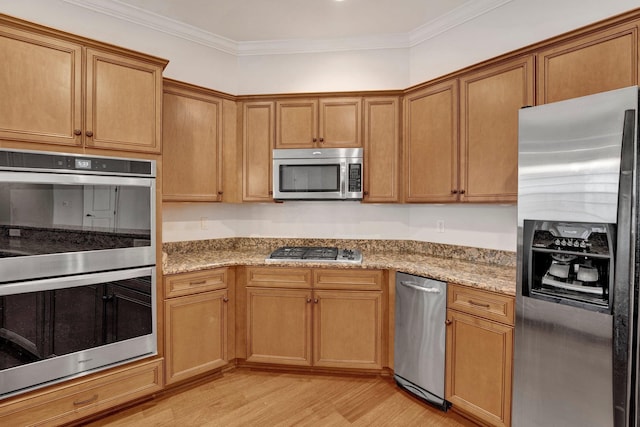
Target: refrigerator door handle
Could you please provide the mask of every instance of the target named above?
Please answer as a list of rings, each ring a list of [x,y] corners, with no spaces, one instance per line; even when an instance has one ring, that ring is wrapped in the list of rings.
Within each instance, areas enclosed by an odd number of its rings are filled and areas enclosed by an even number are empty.
[[[617,244],[615,262],[615,273],[613,287],[613,305],[612,309],[614,334],[613,341],[613,385],[614,425],[626,425],[626,420],[629,416],[631,383],[630,379],[632,359],[631,337],[634,333],[632,324],[633,312],[635,269],[635,243],[633,239],[635,223],[634,206],[634,170],[636,143],[636,110],[626,110],[624,114],[619,181]]]

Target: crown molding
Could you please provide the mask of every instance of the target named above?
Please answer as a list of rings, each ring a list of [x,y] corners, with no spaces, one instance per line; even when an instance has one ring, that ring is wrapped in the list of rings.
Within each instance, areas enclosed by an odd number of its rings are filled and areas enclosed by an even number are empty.
[[[417,45],[478,17],[513,0],[469,0],[457,8],[427,23],[408,33],[379,35],[373,36],[315,40],[311,39],[294,39],[238,42],[152,12],[115,0],[62,0],[70,4],[184,39],[236,56],[245,56],[310,53],[386,49],[406,49]]]
[[[470,0],[455,9],[433,20],[426,23],[414,30],[409,35],[409,39],[410,47],[415,46],[480,16],[506,4],[514,0]]]

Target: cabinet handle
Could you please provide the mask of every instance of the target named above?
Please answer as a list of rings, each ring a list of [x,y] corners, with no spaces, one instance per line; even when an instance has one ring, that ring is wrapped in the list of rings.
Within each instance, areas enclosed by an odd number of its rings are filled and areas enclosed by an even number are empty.
[[[317,142],[317,138],[314,137],[312,140],[313,142]]]
[[[476,306],[481,307],[488,309],[490,308],[490,304],[477,302],[473,300],[468,300],[469,304]]]
[[[457,194],[458,192],[458,190],[451,190],[451,194]]]
[[[314,303],[317,304],[318,304],[319,301],[318,298],[314,298]]]
[[[227,303],[229,300],[226,296],[224,297],[223,298],[223,302]]]
[[[82,134],[82,133],[81,129],[76,129],[73,131],[74,135],[78,136]]]
[[[319,140],[322,144],[324,142],[324,138],[321,137]]]
[[[93,137],[93,132],[91,131],[86,131],[86,136],[89,137]]]
[[[223,195],[223,191],[218,191],[217,194],[221,196]]]
[[[93,396],[87,399],[83,400],[77,400],[73,402],[73,405],[76,406],[80,406],[88,404],[93,402],[97,400],[99,395],[95,394]]]
[[[307,303],[311,303],[311,298],[309,297],[307,297],[306,301]]]
[[[453,323],[452,320],[448,319],[445,320],[445,325],[447,325],[447,326],[452,324]]]
[[[465,190],[463,189],[462,188],[459,192],[461,193],[459,194],[465,194]]]
[[[202,280],[198,281],[193,281],[189,282],[189,285],[192,286],[201,285],[206,283],[206,280]]]

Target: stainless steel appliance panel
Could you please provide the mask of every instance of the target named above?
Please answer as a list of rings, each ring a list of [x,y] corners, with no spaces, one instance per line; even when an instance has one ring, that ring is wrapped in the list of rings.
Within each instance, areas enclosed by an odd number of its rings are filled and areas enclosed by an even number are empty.
[[[516,343],[517,347],[515,356],[513,422],[514,427],[583,426],[613,426],[614,417],[612,371],[613,361],[612,345],[613,319],[610,315],[526,297],[517,299]]]
[[[396,273],[394,365],[394,376],[399,385],[421,398],[446,409],[448,405],[444,398],[446,329],[446,283],[439,281],[403,273]]]
[[[521,109],[519,114],[518,215],[520,227],[523,219],[610,223],[616,223],[622,134],[625,110],[638,108],[638,88],[631,87],[580,98],[528,108]]]

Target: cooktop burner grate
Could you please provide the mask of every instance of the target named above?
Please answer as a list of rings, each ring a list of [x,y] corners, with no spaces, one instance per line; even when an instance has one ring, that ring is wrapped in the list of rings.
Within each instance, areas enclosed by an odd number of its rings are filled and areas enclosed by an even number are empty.
[[[267,257],[266,262],[289,261],[295,261],[347,263],[354,263],[359,264],[363,261],[361,252],[357,250],[341,249],[334,247],[289,247],[285,246],[279,248],[274,251]]]

